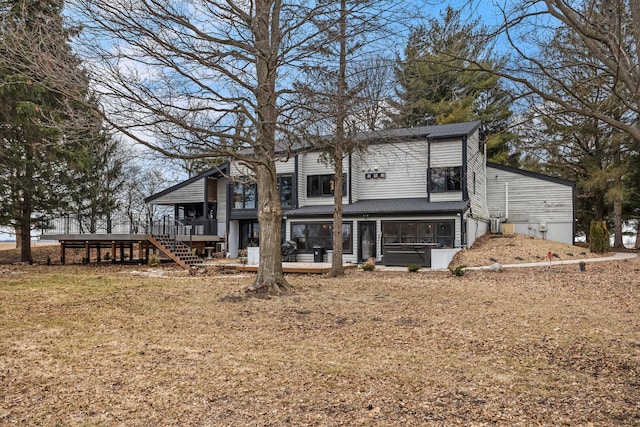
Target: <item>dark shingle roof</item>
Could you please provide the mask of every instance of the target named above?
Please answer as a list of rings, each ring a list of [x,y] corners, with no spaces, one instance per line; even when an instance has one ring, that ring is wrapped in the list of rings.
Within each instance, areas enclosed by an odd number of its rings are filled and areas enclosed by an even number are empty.
[[[362,200],[352,204],[345,204],[343,207],[343,216],[378,215],[426,214],[447,213],[457,213],[466,210],[469,204],[469,201],[442,202],[430,202],[425,198],[408,198],[406,199],[388,199]],[[320,206],[307,206],[297,209],[286,211],[282,214],[288,217],[329,216],[333,215],[333,205],[322,205]]]
[[[354,138],[372,144],[414,139],[427,138],[433,140],[469,136],[481,126],[481,121],[468,122],[407,128],[389,129],[355,133]],[[276,150],[281,153],[294,153],[307,150],[313,151],[315,148],[311,145],[309,141],[303,142],[298,141],[294,142],[284,140],[277,142]],[[332,135],[327,135],[319,138],[322,140],[330,141],[333,137]]]
[[[487,168],[493,168],[521,175],[543,180],[563,185],[575,187],[576,183],[573,181],[534,172],[516,168],[494,163],[487,162]]]

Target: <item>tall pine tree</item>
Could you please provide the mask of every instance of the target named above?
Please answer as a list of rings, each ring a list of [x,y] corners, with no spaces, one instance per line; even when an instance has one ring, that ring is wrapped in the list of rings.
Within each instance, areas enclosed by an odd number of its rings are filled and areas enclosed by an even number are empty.
[[[482,35],[482,28],[477,20],[467,23],[462,22],[460,12],[448,6],[439,19],[431,18],[426,25],[415,28],[411,33],[402,59],[397,62],[396,77],[399,86],[397,92],[398,100],[393,104],[397,112],[391,116],[392,124],[402,126],[419,126],[479,120],[484,122],[489,161],[517,166],[518,156],[509,149],[515,135],[509,132],[510,108],[511,99],[498,78],[490,72],[471,71],[467,58],[473,58],[491,68],[497,67],[496,61],[492,57],[488,39]]]
[[[35,63],[45,51],[48,56],[43,61],[55,58],[68,64],[79,64],[68,44],[69,32],[64,28],[61,14],[63,5],[62,0],[5,0],[0,3],[0,14],[3,24],[0,34],[0,108],[0,195],[0,224],[12,227],[20,234],[16,237],[21,243],[21,261],[32,262],[31,245],[31,233],[49,213],[61,208],[65,201],[65,190],[69,188],[67,177],[68,165],[65,160],[63,122],[69,118],[69,103],[60,93],[50,90],[47,82],[64,77],[56,74],[33,76],[31,64]]]

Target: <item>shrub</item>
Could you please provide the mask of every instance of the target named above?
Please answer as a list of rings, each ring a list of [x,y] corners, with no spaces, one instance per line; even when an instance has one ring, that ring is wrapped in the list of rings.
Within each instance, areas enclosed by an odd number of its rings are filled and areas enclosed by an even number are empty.
[[[160,261],[159,256],[154,253],[153,253],[149,255],[148,265],[151,267],[155,267],[159,265]]]
[[[407,267],[409,272],[415,272],[419,271],[422,267],[421,265],[417,264],[408,264]]]
[[[369,258],[365,263],[361,265],[362,269],[365,271],[373,271],[375,268],[376,267],[374,258]]]
[[[591,252],[598,253],[603,253],[608,251],[610,247],[609,238],[609,233],[605,226],[603,222],[599,221],[592,221],[590,226],[589,243],[589,248]]]
[[[452,268],[450,267],[449,269],[454,276],[463,276],[465,272],[466,265],[459,265],[459,266]]]

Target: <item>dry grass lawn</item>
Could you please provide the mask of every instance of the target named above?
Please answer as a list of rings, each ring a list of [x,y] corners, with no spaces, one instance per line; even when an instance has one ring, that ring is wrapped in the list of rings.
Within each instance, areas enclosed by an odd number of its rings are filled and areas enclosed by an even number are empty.
[[[350,271],[343,280],[317,276],[288,276],[296,291],[281,297],[248,296],[242,292],[253,276],[223,274],[213,271],[191,277],[168,265],[156,270],[138,266],[0,265],[0,425],[125,425],[129,426],[236,425],[409,425],[593,425],[640,425],[640,260],[631,261],[591,263],[582,274],[574,266],[506,270],[502,272],[469,271],[461,278],[444,272],[408,273]]]

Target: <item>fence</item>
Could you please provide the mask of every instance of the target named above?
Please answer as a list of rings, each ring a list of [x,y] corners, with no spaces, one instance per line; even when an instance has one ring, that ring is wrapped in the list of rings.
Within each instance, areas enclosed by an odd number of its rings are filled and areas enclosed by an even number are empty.
[[[217,235],[217,223],[215,219],[201,218],[186,218],[178,220],[171,216],[164,216],[149,223],[138,218],[130,218],[126,216],[117,216],[109,218],[102,217],[91,219],[75,215],[67,215],[49,219],[43,228],[42,235],[74,234],[139,234],[188,235]]]

